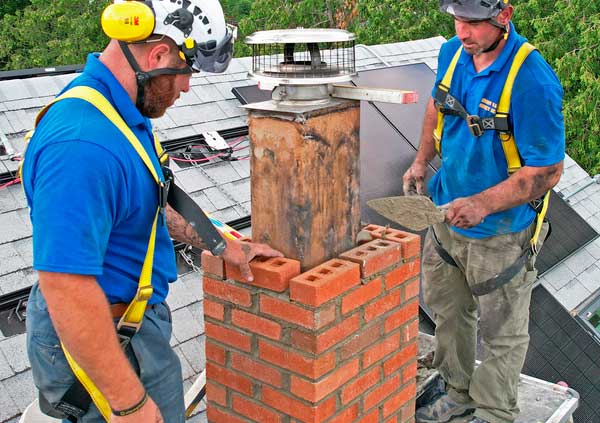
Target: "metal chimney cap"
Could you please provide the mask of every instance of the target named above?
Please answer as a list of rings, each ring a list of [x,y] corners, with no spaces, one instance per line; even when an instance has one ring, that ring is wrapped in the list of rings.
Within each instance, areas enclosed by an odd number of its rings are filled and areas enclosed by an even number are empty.
[[[246,37],[245,43],[250,45],[261,44],[289,44],[341,42],[354,41],[356,38],[355,34],[342,29],[315,29],[295,28],[297,29],[275,30],[262,31],[256,32]]]

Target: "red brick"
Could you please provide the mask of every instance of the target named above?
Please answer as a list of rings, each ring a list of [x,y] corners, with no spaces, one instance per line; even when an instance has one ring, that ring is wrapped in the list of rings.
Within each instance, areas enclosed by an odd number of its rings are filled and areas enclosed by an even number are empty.
[[[347,382],[358,374],[359,370],[359,360],[356,359],[338,368],[333,372],[317,382],[307,381],[306,379],[298,377],[294,375],[291,376],[291,384],[290,389],[291,393],[298,397],[314,403],[318,402]]]
[[[340,258],[360,264],[362,278],[366,278],[387,268],[399,262],[401,258],[401,247],[398,243],[377,239],[350,250],[340,255]]]
[[[249,358],[233,351],[231,354],[231,367],[236,370],[253,378],[277,387],[282,387],[282,375],[280,371],[276,369],[257,362],[255,359]]]
[[[212,423],[247,423],[246,421],[229,413],[229,412],[218,409],[215,407],[210,407],[210,405],[207,409],[207,416],[208,420]]]
[[[244,394],[248,396],[252,396],[252,381],[246,377],[209,362],[207,362],[206,367],[207,381],[215,381],[236,391]]]
[[[400,393],[395,394],[388,400],[383,404],[383,416],[386,417],[390,415],[398,410],[405,404],[409,401],[414,399],[416,395],[416,383],[411,383],[406,387],[399,392]]]
[[[330,348],[336,344],[346,339],[352,334],[356,332],[359,328],[360,323],[358,314],[353,315],[344,320],[339,324],[329,329],[318,335],[295,329],[291,330],[291,342],[292,346],[304,351],[318,354]]]
[[[349,408],[343,411],[335,417],[328,421],[328,423],[346,423],[355,421],[358,417],[359,408],[359,404],[357,402]]]
[[[379,421],[379,411],[378,409],[374,409],[374,410],[365,416],[359,421],[356,423],[378,423]]]
[[[278,423],[282,421],[282,417],[281,415],[262,406],[256,402],[234,394],[232,403],[234,411],[258,423]]]
[[[396,290],[389,293],[380,299],[373,303],[365,307],[365,311],[364,316],[367,322],[376,318],[396,308],[400,305],[401,301],[401,290]]]
[[[416,319],[405,325],[401,330],[401,343],[406,344],[414,339],[418,336],[419,322],[418,318],[414,318]]]
[[[417,374],[417,362],[416,360],[406,366],[402,371],[402,383],[404,384],[411,383],[416,376]]]
[[[226,351],[222,348],[209,340],[207,340],[205,350],[206,355],[206,359],[213,361],[221,365],[225,365],[226,359]]]
[[[403,306],[399,311],[395,312],[385,320],[385,332],[387,333],[394,330],[402,325],[408,321],[418,316],[418,308],[419,304],[418,301],[414,301]]]
[[[382,291],[382,278],[377,278],[373,280],[349,293],[343,297],[341,306],[342,314],[346,314],[379,296]]]
[[[223,406],[227,406],[227,396],[226,389],[213,383],[207,381],[206,386],[206,391],[207,401],[211,401]]]
[[[403,349],[396,354],[384,362],[383,366],[384,370],[384,374],[386,377],[396,371],[409,362],[417,357],[417,343],[415,342],[403,348]]]
[[[248,352],[251,350],[251,337],[231,329],[215,325],[209,322],[205,322],[205,329],[207,338],[215,340],[241,350]]]
[[[415,400],[412,400],[407,403],[402,409],[401,418],[403,423],[414,423],[415,408],[416,408]]]
[[[224,307],[223,305],[213,301],[205,298],[203,301],[204,305],[204,315],[220,321],[224,321]]]
[[[407,284],[405,284],[403,288],[404,292],[403,301],[408,301],[416,297],[418,297],[420,288],[420,281],[419,279],[415,279],[415,280]]]
[[[203,250],[201,257],[201,267],[204,275],[209,274],[211,277],[220,279],[221,280],[225,279],[225,272],[224,261],[219,257],[215,257],[212,253],[207,250]]]
[[[384,423],[399,423],[399,416],[397,415],[393,415],[393,416],[385,420]]]
[[[369,410],[373,407],[382,402],[393,392],[400,386],[400,379],[399,374],[393,377],[386,380],[375,389],[365,396],[364,401],[364,409]]]
[[[362,328],[361,332],[346,343],[339,349],[340,353],[340,359],[344,361],[360,352],[369,346],[373,345],[376,341],[380,339],[382,334],[382,328],[383,324],[378,322],[368,327]]]
[[[343,260],[337,259],[332,259],[290,280],[290,298],[294,301],[305,304],[310,306],[317,307],[326,302],[337,297],[341,294],[348,291],[354,286],[360,284],[360,268],[358,264]]]
[[[232,323],[239,327],[263,336],[276,340],[280,340],[282,330],[281,325],[272,321],[246,312],[241,310],[232,310]]]
[[[386,356],[390,354],[399,348],[400,344],[400,334],[394,334],[385,339],[367,350],[363,354],[363,368],[367,368],[382,359]]]
[[[335,320],[335,303],[316,310],[309,310],[282,300],[262,294],[260,296],[260,312],[276,317],[282,320],[302,326],[309,329],[318,329],[327,325]]]
[[[246,289],[232,285],[232,284],[226,281],[219,281],[205,276],[203,279],[203,286],[205,294],[214,296],[228,302],[245,307],[250,307],[252,304],[252,300],[250,292]]]
[[[405,282],[418,275],[420,271],[420,260],[414,260],[404,264],[390,272],[385,276],[385,286],[388,291],[399,285]]]
[[[331,371],[335,366],[335,352],[324,354],[316,358],[308,358],[296,352],[284,349],[267,342],[259,340],[259,355],[260,359],[309,378],[316,379]]]
[[[342,404],[347,404],[365,392],[370,388],[380,381],[381,375],[381,367],[374,367],[374,368],[361,375],[355,380],[348,384],[341,392],[341,398]]]
[[[336,400],[335,395],[328,399],[313,407],[305,405],[304,403],[289,396],[276,391],[267,386],[262,388],[262,399],[265,404],[305,423],[320,423],[333,415],[336,410]]]
[[[407,258],[419,255],[420,253],[420,239],[419,235],[406,232],[395,229],[382,227],[377,225],[369,225],[363,229],[369,231],[373,238],[383,239],[393,241],[398,243],[401,245],[402,253],[402,257]]]
[[[258,257],[250,262],[250,268],[254,278],[253,282],[243,281],[241,275],[240,268],[226,263],[225,266],[227,278],[242,282],[243,283],[267,289],[277,292],[283,292],[288,289],[290,280],[301,273],[300,266],[300,262],[292,259],[275,257],[277,258]]]

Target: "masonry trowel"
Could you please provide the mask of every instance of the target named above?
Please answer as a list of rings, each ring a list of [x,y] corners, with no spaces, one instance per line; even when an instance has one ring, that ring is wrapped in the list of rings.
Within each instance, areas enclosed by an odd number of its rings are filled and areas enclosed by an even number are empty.
[[[434,224],[444,222],[446,214],[446,208],[436,207],[429,197],[421,195],[409,195],[407,196],[387,197],[369,200],[367,201],[367,205],[376,212],[386,218],[408,229],[415,231],[421,231]]]

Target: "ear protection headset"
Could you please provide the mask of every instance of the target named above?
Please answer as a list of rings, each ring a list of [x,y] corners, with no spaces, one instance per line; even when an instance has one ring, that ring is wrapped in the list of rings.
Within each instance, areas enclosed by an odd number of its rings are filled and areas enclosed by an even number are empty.
[[[150,2],[140,1],[125,1],[127,2],[108,5],[101,16],[101,23],[104,33],[110,38],[126,42],[135,42],[145,40],[153,33],[155,26],[155,15]]]

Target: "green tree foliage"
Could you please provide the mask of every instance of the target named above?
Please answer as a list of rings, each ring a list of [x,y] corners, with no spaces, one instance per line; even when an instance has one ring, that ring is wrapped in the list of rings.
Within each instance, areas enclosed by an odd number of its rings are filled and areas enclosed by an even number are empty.
[[[5,15],[0,21],[0,67],[7,70],[83,63],[88,52],[101,50],[107,42],[107,38],[103,34],[99,23],[101,12],[111,0],[54,0],[50,3],[46,0],[31,0],[31,4],[22,10],[17,10],[15,15]]]
[[[225,13],[227,21],[230,23],[238,24],[241,19],[249,14],[253,1],[254,0],[222,0],[221,4]]]
[[[27,6],[31,2],[28,0],[2,0],[0,3],[0,18],[8,14],[14,14],[18,10],[22,9]]]

